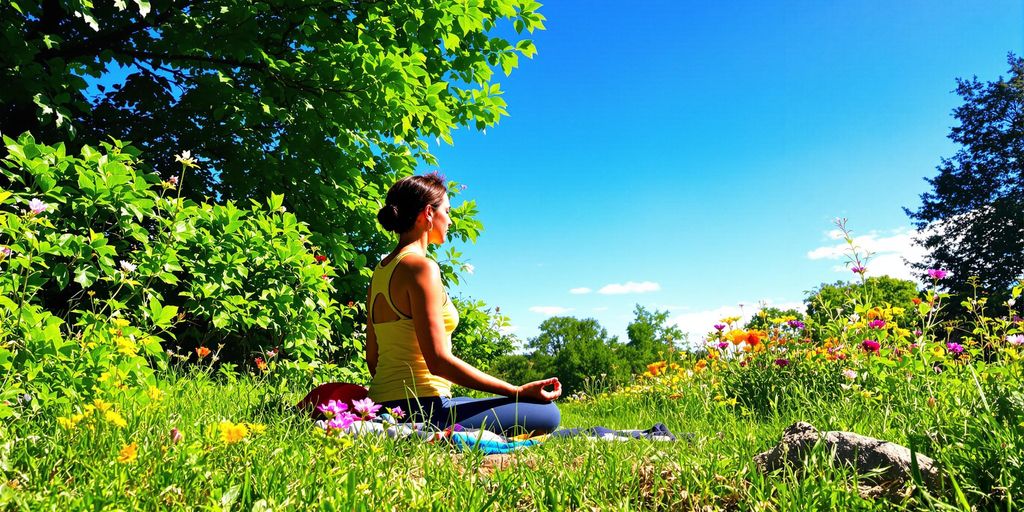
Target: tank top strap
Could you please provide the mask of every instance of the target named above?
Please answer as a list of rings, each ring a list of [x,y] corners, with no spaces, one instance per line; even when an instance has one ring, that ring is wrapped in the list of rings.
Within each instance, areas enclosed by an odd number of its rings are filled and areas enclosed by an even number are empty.
[[[378,272],[374,273],[371,285],[373,293],[373,299],[375,302],[377,294],[382,294],[389,306],[398,317],[403,320],[408,320],[412,318],[398,310],[394,303],[390,294],[390,285],[393,274],[399,262],[406,256],[410,254],[421,254],[417,251],[404,251],[395,256],[387,265],[378,264]],[[371,309],[371,316],[373,307],[372,302],[369,306]]]

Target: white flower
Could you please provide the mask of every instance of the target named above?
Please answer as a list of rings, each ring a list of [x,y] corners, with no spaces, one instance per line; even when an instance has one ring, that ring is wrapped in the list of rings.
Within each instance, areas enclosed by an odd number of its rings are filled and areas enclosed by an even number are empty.
[[[136,265],[124,260],[120,260],[120,268],[126,272],[131,272],[135,271],[137,267]]]
[[[175,161],[181,164],[186,167],[198,167],[195,159],[191,155],[190,151],[186,150],[179,154],[175,156]]]
[[[37,198],[33,198],[29,203],[29,208],[32,214],[39,214],[45,212],[48,206],[44,202]]]
[[[178,176],[171,176],[168,180],[169,183],[173,186],[177,186],[178,182]]]

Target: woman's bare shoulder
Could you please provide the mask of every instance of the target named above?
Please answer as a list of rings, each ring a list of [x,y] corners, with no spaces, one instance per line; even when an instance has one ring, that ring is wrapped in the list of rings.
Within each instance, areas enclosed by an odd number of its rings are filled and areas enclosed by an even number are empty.
[[[440,277],[440,269],[437,263],[432,259],[422,255],[416,254],[410,254],[398,261],[398,266],[395,272],[399,272],[413,279],[431,278],[435,276]]]

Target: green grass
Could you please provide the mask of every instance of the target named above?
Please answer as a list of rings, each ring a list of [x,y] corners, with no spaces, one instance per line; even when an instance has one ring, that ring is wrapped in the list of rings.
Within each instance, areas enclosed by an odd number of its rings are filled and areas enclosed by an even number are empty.
[[[645,428],[662,421],[676,434],[692,434],[692,439],[675,442],[596,442],[584,439],[553,440],[498,462],[473,452],[457,453],[447,446],[375,437],[340,440],[325,437],[290,407],[307,390],[296,389],[280,393],[262,381],[243,378],[233,382],[219,382],[199,373],[175,379],[160,401],[122,412],[129,424],[119,429],[101,420],[90,431],[87,419],[71,430],[58,426],[56,414],[42,409],[0,427],[0,470],[6,483],[0,483],[0,508],[19,510],[139,509],[264,510],[316,509],[321,510],[815,510],[964,509],[963,501],[982,508],[1017,509],[1016,503],[992,488],[1020,486],[1018,469],[1024,450],[1020,426],[1006,424],[996,412],[986,413],[979,387],[969,383],[946,391],[936,409],[929,408],[920,394],[933,383],[922,379],[893,386],[889,395],[867,399],[851,389],[839,400],[807,400],[757,414],[714,400],[712,377],[685,384],[676,400],[660,393],[604,395],[593,401],[562,404],[563,426],[627,428]],[[842,468],[831,468],[822,453],[812,456],[810,470],[803,474],[761,475],[751,457],[775,444],[786,426],[798,420],[809,421],[821,430],[851,430],[904,444],[913,440],[922,451],[946,464],[961,490],[930,498],[918,493],[902,503],[864,500],[857,493],[857,476]],[[235,444],[224,444],[215,429],[222,420],[264,424],[267,430]],[[126,464],[117,462],[119,450],[130,441],[138,444],[138,459]],[[178,427],[185,439],[172,445],[169,431]]]

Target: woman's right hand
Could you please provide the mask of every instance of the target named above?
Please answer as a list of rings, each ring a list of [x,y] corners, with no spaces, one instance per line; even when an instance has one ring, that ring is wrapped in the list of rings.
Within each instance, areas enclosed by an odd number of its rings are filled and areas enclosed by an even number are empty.
[[[560,397],[562,389],[558,377],[535,381],[519,386],[518,391],[518,397],[534,399],[535,400],[549,402]],[[551,391],[546,390],[545,387],[554,386]]]

